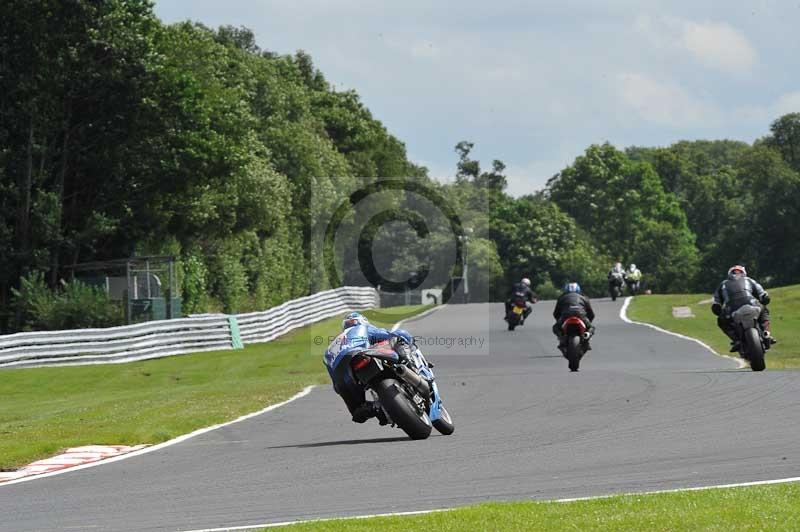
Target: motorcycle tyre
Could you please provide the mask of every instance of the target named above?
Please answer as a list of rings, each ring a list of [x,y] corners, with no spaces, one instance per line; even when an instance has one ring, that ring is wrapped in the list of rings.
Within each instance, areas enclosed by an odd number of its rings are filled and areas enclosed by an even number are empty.
[[[573,335],[568,338],[566,350],[569,370],[575,372],[579,370],[580,360],[582,356],[581,339],[579,336]]]
[[[454,425],[451,417],[449,413],[444,406],[440,406],[441,418],[432,422],[434,428],[439,432],[444,435],[451,435],[454,431]]]
[[[745,331],[745,346],[752,371],[762,371],[766,368],[764,353],[759,332],[757,328],[750,328]]]
[[[386,411],[393,422],[407,434],[412,440],[419,440],[428,438],[433,427],[426,411],[420,415],[410,399],[399,387],[399,383],[393,379],[386,379],[377,383],[373,388],[377,395],[382,406]]]

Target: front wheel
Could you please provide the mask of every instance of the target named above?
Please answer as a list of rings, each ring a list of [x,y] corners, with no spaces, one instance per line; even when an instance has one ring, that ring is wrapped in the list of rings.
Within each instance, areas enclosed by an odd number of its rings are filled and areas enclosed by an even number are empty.
[[[434,428],[436,428],[441,434],[446,435],[451,435],[454,431],[454,425],[448,411],[446,409],[443,405],[440,405],[440,418],[432,422]]]
[[[572,335],[568,338],[567,349],[567,356],[569,369],[574,372],[578,371],[582,354],[581,351],[581,337],[576,335]]]
[[[750,364],[753,371],[762,371],[766,368],[763,347],[759,333],[758,328],[750,328],[745,331],[745,347]]]
[[[416,440],[429,438],[432,428],[432,424],[427,412],[420,411],[395,379],[386,379],[381,381],[373,388],[377,395],[381,404],[395,424],[401,428],[410,438]]]

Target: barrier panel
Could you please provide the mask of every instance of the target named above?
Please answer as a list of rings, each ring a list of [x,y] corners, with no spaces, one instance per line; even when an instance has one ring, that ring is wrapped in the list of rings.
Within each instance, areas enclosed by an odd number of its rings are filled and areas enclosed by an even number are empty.
[[[352,310],[368,309],[378,306],[378,294],[372,287],[341,287],[286,302],[265,311],[234,315],[207,315],[178,319],[156,321],[110,328],[18,333],[0,336],[0,368],[14,368],[59,365],[78,365],[128,362],[197,352],[233,349],[252,343],[266,342],[297,328]]]

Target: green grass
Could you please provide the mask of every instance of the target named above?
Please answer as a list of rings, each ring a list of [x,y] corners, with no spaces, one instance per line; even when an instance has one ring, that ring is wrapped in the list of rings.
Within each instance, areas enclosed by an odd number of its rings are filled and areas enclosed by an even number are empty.
[[[313,531],[399,531],[415,530],[438,531],[572,530],[591,531],[727,531],[800,530],[800,483],[645,495],[628,495],[565,503],[549,502],[488,503],[442,512],[421,515],[325,521],[293,525],[278,528],[294,532]]]
[[[328,339],[340,332],[341,318],[334,318],[295,331],[268,343],[249,345],[243,350],[200,353],[126,364],[3,370],[0,374],[0,469],[13,469],[37,459],[53,455],[68,447],[91,444],[156,444],[203,427],[223,422],[287,399],[307,385],[328,382],[328,377],[322,362],[322,354]],[[410,306],[364,312],[377,325],[391,326],[398,320],[426,309],[422,306]]]
[[[717,327],[716,318],[711,312],[710,303],[700,304],[700,301],[711,299],[709,294],[685,294],[683,295],[657,295],[636,297],[632,302],[628,311],[628,317],[633,320],[650,323],[666,329],[699,339],[711,346],[719,353],[728,354],[730,344],[727,338]],[[800,368],[800,285],[769,289],[772,301],[769,306],[771,317],[771,329],[779,343],[772,347],[767,355],[767,368]],[[695,318],[673,318],[672,307],[686,306],[691,308]]]

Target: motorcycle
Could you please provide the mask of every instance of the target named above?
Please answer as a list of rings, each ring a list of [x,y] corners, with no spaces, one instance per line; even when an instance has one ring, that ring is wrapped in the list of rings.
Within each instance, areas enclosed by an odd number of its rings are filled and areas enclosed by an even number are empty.
[[[623,289],[623,281],[624,283],[623,274],[616,272],[610,274],[609,279],[609,290],[612,301],[616,301],[616,299],[622,295]]]
[[[585,323],[580,317],[572,316],[565,319],[561,326],[563,335],[566,339],[565,345],[559,345],[559,349],[567,360],[570,371],[575,372],[579,371],[580,362],[587,349],[588,341],[591,335],[588,331]]]
[[[759,306],[747,304],[742,306],[732,313],[731,316],[735,325],[736,334],[739,345],[739,353],[742,358],[749,361],[752,371],[762,371],[766,368],[765,359],[765,352],[771,347],[771,342],[764,337],[764,331],[758,320],[761,310]]]
[[[640,287],[640,280],[629,277],[628,276],[625,280],[628,289],[631,296],[635,296],[638,292]]]
[[[367,389],[380,406],[388,423],[401,429],[412,439],[427,439],[434,427],[443,435],[449,435],[455,431],[451,416],[443,404],[432,369],[433,365],[426,360],[416,345],[410,345],[397,336],[390,340],[350,355],[349,364],[356,381]]]
[[[508,330],[513,331],[516,327],[524,324],[524,314],[527,308],[525,300],[520,298],[514,300],[506,317],[506,320],[508,324]]]

